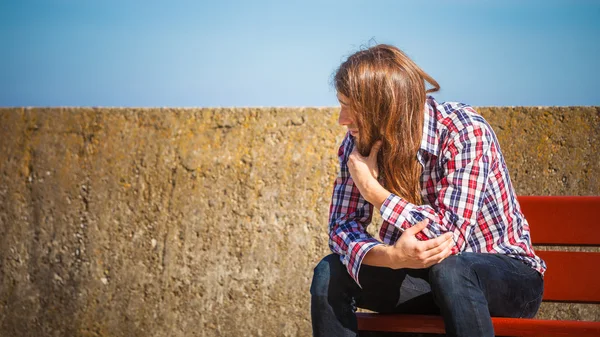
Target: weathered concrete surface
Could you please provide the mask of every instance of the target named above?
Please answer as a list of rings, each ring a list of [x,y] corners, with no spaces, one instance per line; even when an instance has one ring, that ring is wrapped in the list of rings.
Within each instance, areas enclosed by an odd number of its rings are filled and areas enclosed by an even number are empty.
[[[331,185],[337,169],[336,152],[344,131],[336,125],[337,108],[274,109],[175,109],[9,108],[0,110],[0,336],[310,336],[309,289],[313,266],[328,252],[326,228]],[[600,191],[600,107],[574,108],[480,108],[481,112],[497,131],[518,194],[567,195],[598,195]],[[539,314],[544,317],[600,320],[598,306],[546,305]]]

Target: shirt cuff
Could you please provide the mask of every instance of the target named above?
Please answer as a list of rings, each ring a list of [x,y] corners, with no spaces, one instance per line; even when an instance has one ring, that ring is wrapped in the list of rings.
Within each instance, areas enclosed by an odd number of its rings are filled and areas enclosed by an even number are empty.
[[[348,253],[342,257],[345,261],[343,261],[347,268],[349,275],[354,279],[358,286],[362,288],[359,281],[359,272],[362,265],[362,261],[367,253],[373,248],[378,245],[383,244],[374,238],[369,238],[364,240],[352,242],[348,247]]]
[[[401,225],[411,218],[411,204],[405,200],[396,195],[392,193],[388,197],[382,204],[380,211],[383,220],[395,225],[398,228],[402,230],[409,228],[402,227]]]

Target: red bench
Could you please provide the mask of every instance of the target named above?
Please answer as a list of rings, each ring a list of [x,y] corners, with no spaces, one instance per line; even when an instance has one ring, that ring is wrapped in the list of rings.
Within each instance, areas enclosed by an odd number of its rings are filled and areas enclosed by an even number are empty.
[[[538,245],[571,246],[600,246],[600,196],[582,197],[540,196],[522,196],[518,198],[523,212],[530,225],[533,243]],[[600,252],[573,252],[536,250],[536,254],[546,261],[548,268],[545,274],[545,288],[543,301],[580,303],[600,303]],[[511,336],[600,336],[600,322],[548,320],[492,317],[496,335]],[[443,334],[445,332],[443,320],[440,316],[364,313],[357,313],[359,331],[377,331],[431,333]]]

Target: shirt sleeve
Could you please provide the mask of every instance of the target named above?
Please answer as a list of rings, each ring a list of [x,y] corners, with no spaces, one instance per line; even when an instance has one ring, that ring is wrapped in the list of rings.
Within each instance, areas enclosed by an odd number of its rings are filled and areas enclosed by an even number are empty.
[[[347,165],[348,158],[354,147],[354,140],[348,133],[339,149],[338,154],[340,165],[340,170],[334,184],[333,193],[330,207],[329,224],[329,245],[333,253],[339,254],[342,262],[346,267],[350,275],[360,287],[358,275],[364,257],[371,248],[382,243],[367,233],[366,228],[371,223],[373,206],[362,197],[358,189],[354,184],[349,172]]]
[[[428,240],[439,236],[447,232],[452,232],[455,244],[451,253],[456,254],[464,250],[469,236],[477,221],[476,217],[483,204],[484,196],[495,155],[494,138],[488,126],[484,124],[475,124],[467,127],[454,136],[442,149],[440,155],[444,176],[440,179],[435,187],[438,191],[437,210],[429,205],[416,205],[408,202],[397,195],[391,194],[383,203],[380,210],[383,219],[398,228],[402,231],[425,219],[428,223],[426,228],[417,234],[418,240]]]

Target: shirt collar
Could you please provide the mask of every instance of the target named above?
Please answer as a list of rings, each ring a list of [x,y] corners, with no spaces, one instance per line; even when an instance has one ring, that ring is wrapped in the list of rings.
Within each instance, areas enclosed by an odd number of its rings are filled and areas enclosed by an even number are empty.
[[[437,103],[432,96],[427,96],[425,107],[424,120],[423,134],[420,147],[420,151],[425,151],[437,157],[439,152],[438,140],[437,131]]]

